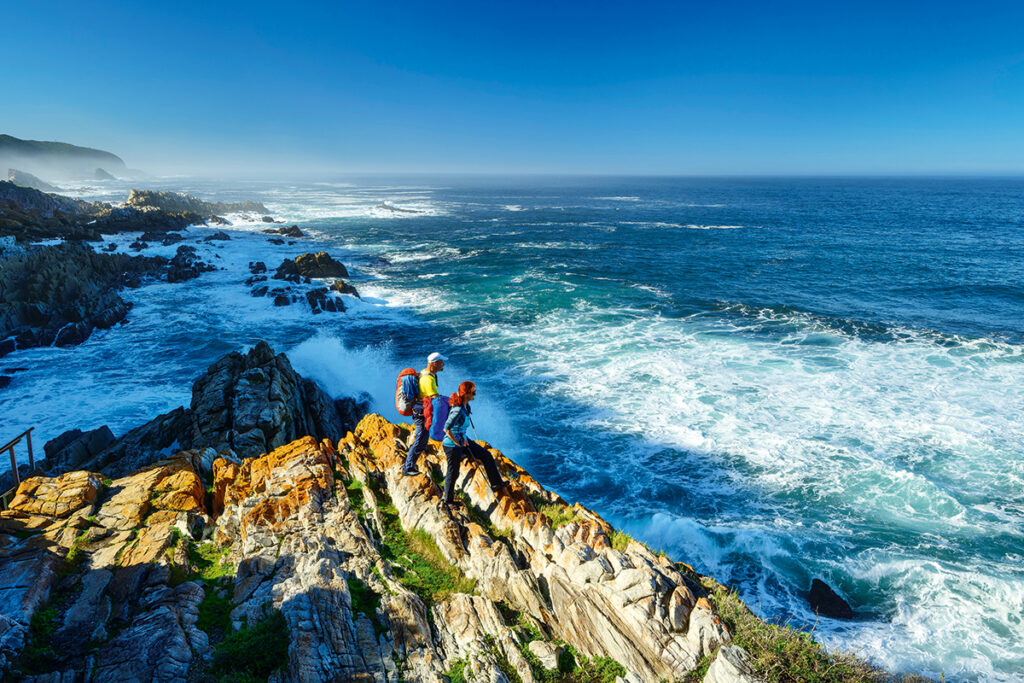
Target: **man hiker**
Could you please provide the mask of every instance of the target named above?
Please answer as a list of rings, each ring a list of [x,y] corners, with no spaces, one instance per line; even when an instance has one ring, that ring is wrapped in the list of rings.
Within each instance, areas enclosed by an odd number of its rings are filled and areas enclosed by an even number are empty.
[[[414,428],[413,443],[409,449],[403,469],[403,473],[407,475],[416,475],[420,473],[417,467],[417,459],[426,447],[428,439],[428,431],[425,426],[425,422],[423,401],[438,395],[437,378],[436,374],[444,369],[444,363],[447,359],[438,352],[429,354],[427,367],[420,372],[419,378],[417,399],[413,407],[413,420]]]

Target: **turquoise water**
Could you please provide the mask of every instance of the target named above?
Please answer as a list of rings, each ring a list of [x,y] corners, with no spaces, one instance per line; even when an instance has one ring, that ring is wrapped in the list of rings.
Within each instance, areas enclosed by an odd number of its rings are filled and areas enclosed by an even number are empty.
[[[133,322],[73,350],[37,349],[16,362],[32,368],[0,400],[0,411],[56,428],[58,419],[129,426],[187,400],[190,379],[221,352],[265,337],[336,394],[365,390],[391,419],[394,374],[439,349],[453,359],[441,377],[442,390],[474,378],[479,387],[479,433],[567,498],[582,502],[651,544],[735,587],[760,615],[811,627],[828,645],[853,649],[896,671],[946,675],[947,680],[1020,680],[1024,665],[1024,432],[1019,421],[1024,402],[1024,182],[1014,180],[686,179],[472,179],[454,178],[369,179],[288,185],[175,182],[176,189],[264,200],[274,213],[299,224],[351,267],[364,299],[338,318],[271,306],[242,287],[247,260],[259,256],[273,265],[298,247],[272,247],[248,231],[219,253],[228,269],[183,286],[137,290]],[[803,597],[813,577],[823,578],[849,600],[861,617],[851,623],[814,618]],[[59,362],[63,389],[81,386],[85,405],[68,406],[52,380]],[[382,201],[418,214],[380,208]]]

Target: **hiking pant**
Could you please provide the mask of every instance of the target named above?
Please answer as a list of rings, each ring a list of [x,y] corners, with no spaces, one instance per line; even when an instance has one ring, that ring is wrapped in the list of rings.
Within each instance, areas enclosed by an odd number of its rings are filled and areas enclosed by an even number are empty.
[[[414,426],[413,444],[409,447],[403,471],[408,471],[416,467],[416,462],[418,457],[424,450],[427,444],[429,435],[428,431],[425,426],[425,421],[423,404],[421,401],[414,404],[412,417]]]
[[[444,503],[451,503],[454,498],[454,485],[459,473],[461,461],[471,455],[483,465],[491,487],[501,486],[505,483],[491,454],[476,442],[469,440],[469,447],[458,446],[454,447],[443,446],[447,462],[446,473],[444,483]]]

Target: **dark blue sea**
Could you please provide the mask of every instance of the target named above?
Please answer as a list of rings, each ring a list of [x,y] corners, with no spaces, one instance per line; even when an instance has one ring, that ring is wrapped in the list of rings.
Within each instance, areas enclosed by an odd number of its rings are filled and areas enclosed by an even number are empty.
[[[315,236],[312,242],[270,245],[256,223],[236,217],[232,242],[201,245],[223,269],[192,282],[135,289],[129,325],[93,335],[81,348],[24,350],[0,360],[0,367],[27,367],[0,396],[5,431],[36,425],[43,439],[69,428],[108,425],[117,433],[188,401],[191,382],[215,357],[265,338],[336,395],[366,392],[386,418],[399,419],[393,405],[394,375],[436,350],[451,357],[440,387],[451,391],[465,378],[478,382],[478,437],[491,442],[569,500],[578,500],[637,537],[736,588],[758,615],[812,629],[830,647],[855,651],[893,670],[964,680],[1010,681],[1024,679],[1024,181],[1017,179],[793,179],[376,177],[300,183],[163,179],[155,185],[219,199],[262,199],[275,215]],[[349,266],[363,299],[346,298],[347,314],[314,316],[297,305],[281,309],[249,295],[247,263],[258,258],[271,266],[312,248],[328,250]],[[822,578],[851,602],[860,618],[847,622],[815,617],[804,597],[814,577]],[[124,200],[129,185],[92,183],[75,193],[90,199]],[[134,236],[116,238],[123,249]]]

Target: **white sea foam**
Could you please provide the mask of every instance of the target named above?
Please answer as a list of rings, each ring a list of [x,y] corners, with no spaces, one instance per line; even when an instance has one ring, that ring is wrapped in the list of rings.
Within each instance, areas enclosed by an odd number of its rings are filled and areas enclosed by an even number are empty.
[[[1024,370],[1018,346],[987,341],[960,345],[907,329],[903,341],[874,341],[840,332],[800,315],[772,314],[793,326],[788,338],[747,333],[763,318],[754,314],[749,325],[701,318],[677,320],[624,312],[615,319],[582,301],[571,310],[551,314],[528,326],[490,326],[465,333],[466,342],[487,348],[538,381],[552,399],[575,401],[582,386],[601,403],[577,428],[635,436],[636,451],[600,466],[614,469],[624,507],[635,509],[651,474],[632,471],[652,444],[668,445],[695,454],[735,477],[734,482],[711,480],[706,495],[730,495],[730,489],[752,489],[765,505],[779,505],[778,513],[743,519],[750,509],[727,513],[712,528],[697,520],[659,516],[624,520],[637,535],[728,581],[740,555],[763,563],[757,584],[745,586],[746,596],[766,614],[812,614],[796,595],[807,586],[772,587],[769,583],[792,572],[782,564],[799,561],[818,572],[834,571],[846,587],[867,581],[866,598],[885,605],[898,594],[901,606],[883,638],[876,621],[858,630],[830,622],[817,628],[833,646],[856,647],[878,661],[904,671],[940,666],[947,672],[961,670],[958,659],[973,650],[1005,672],[1024,641],[1024,625],[1008,616],[1020,612],[1024,578],[1019,566],[985,567],[981,577],[966,568],[926,564],[930,552],[895,546],[884,553],[897,566],[923,565],[911,576],[867,577],[880,560],[869,552],[844,558],[811,558],[774,530],[774,515],[807,515],[806,541],[831,542],[880,529],[965,543],[1001,532],[1024,548],[1024,532],[1018,527],[970,503],[977,499],[1020,500],[1024,477],[1017,455],[1023,439],[1024,390]],[[974,662],[966,670],[982,672],[993,665]],[[814,516],[822,508],[840,527]],[[568,466],[586,469],[588,455]],[[793,501],[807,501],[808,508],[793,507]]]

